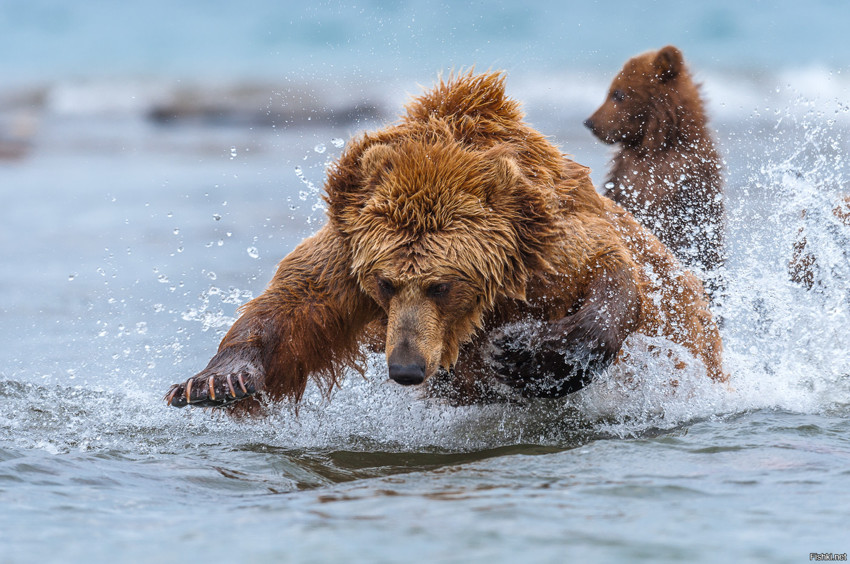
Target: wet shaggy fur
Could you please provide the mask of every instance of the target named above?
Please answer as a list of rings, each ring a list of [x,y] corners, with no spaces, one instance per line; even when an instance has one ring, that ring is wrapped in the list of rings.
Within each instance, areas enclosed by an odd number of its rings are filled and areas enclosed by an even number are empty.
[[[654,233],[686,264],[708,272],[708,286],[712,293],[718,283],[710,274],[724,262],[723,236],[725,221],[720,158],[715,149],[698,87],[693,81],[679,50],[671,45],[630,59],[612,82],[604,104],[584,123],[601,141],[618,145],[605,186],[605,195],[623,206]]]
[[[479,400],[493,390],[512,390],[524,396],[558,397],[585,386],[597,372],[618,361],[622,342],[635,333],[668,338],[688,349],[682,363],[698,363],[714,380],[723,380],[720,338],[704,298],[702,286],[651,233],[638,224],[631,215],[595,191],[586,168],[570,160],[524,120],[518,103],[505,96],[503,74],[469,74],[453,77],[411,101],[398,123],[352,140],[326,179],[329,223],[284,258],[265,293],[247,303],[207,367],[186,382],[174,385],[166,396],[171,406],[232,404],[244,412],[256,406],[254,395],[260,392],[272,400],[299,400],[312,377],[328,394],[347,368],[357,365],[362,344],[379,332],[385,343],[389,377],[404,386],[426,382],[430,390],[460,403]]]

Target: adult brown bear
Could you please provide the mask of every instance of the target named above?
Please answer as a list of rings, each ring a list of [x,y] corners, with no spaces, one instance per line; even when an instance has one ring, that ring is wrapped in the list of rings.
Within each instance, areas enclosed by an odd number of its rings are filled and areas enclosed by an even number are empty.
[[[420,384],[441,372],[442,388],[460,402],[480,399],[483,389],[501,382],[527,396],[560,396],[581,388],[613,362],[621,362],[621,345],[633,333],[665,338],[681,346],[681,365],[699,366],[714,380],[723,380],[720,337],[705,300],[701,283],[621,207],[595,193],[587,169],[568,159],[542,135],[523,122],[519,104],[505,96],[503,74],[468,74],[451,78],[411,102],[399,123],[353,140],[330,172],[325,188],[329,222],[284,258],[266,292],[246,304],[206,369],[183,383],[172,386],[166,397],[171,406],[236,404],[238,410],[252,411],[260,391],[271,400],[300,399],[311,377],[329,393],[347,367],[357,364],[368,327],[384,327],[389,377],[402,385]]]
[[[707,126],[707,119],[700,93],[685,65],[682,54],[676,47],[668,46],[656,51],[648,52],[630,59],[613,81],[603,104],[584,124],[601,140],[618,146],[605,185],[605,195],[623,206],[647,227],[685,263],[702,271],[713,298],[722,290],[722,278],[716,269],[724,263],[725,208],[722,188],[721,161]]]

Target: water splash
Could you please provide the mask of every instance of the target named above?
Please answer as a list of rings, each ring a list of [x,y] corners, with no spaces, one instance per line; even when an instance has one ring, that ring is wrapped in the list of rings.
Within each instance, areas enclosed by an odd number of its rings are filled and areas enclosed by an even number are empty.
[[[203,332],[210,330],[229,327],[236,321],[235,317],[225,314],[220,305],[215,305],[212,298],[217,297],[221,304],[240,305],[253,297],[251,292],[231,287],[226,292],[215,286],[211,287],[200,294],[200,306],[187,308],[181,315],[183,320],[201,323]]]
[[[801,119],[790,112],[773,127],[774,142],[766,146],[764,154],[753,156],[754,165],[732,186],[740,195],[729,209],[729,240],[737,242],[736,254],[730,258],[728,295],[723,308],[726,366],[734,376],[733,383],[746,409],[771,407],[803,412],[821,410],[850,402],[850,351],[840,343],[850,342],[850,296],[848,286],[850,263],[831,212],[841,194],[850,193],[846,180],[848,169],[841,132],[813,112]],[[789,279],[788,264],[801,228],[805,227],[809,247],[825,271],[817,291],[811,291]]]

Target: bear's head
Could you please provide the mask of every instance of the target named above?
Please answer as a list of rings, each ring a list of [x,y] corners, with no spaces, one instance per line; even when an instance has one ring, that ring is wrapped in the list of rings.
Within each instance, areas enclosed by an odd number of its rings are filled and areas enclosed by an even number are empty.
[[[689,107],[694,104],[700,104],[696,88],[686,70],[681,52],[676,47],[668,46],[656,51],[648,52],[630,59],[612,82],[605,101],[584,124],[602,141],[609,144],[620,143],[625,146],[638,146],[659,147],[676,136],[680,115],[695,114]]]
[[[341,197],[330,196],[331,219],[350,244],[352,273],[361,287],[385,312],[387,319],[386,351],[390,378],[404,385],[422,383],[441,367],[448,369],[455,364],[461,346],[482,326],[483,318],[499,299],[524,299],[526,284],[532,272],[551,268],[545,258],[556,240],[557,219],[552,194],[535,187],[524,174],[510,148],[502,145],[484,148],[458,142],[438,129],[425,127],[421,134],[411,133],[376,142],[367,137],[358,149],[356,189]]]

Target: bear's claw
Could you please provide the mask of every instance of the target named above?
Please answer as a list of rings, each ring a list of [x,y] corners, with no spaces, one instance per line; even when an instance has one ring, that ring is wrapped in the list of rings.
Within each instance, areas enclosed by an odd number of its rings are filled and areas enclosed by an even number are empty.
[[[223,406],[254,395],[259,391],[245,372],[234,374],[205,376],[201,374],[189,379],[185,383],[172,385],[164,399],[171,406],[180,408],[189,405],[203,407],[216,407]]]

